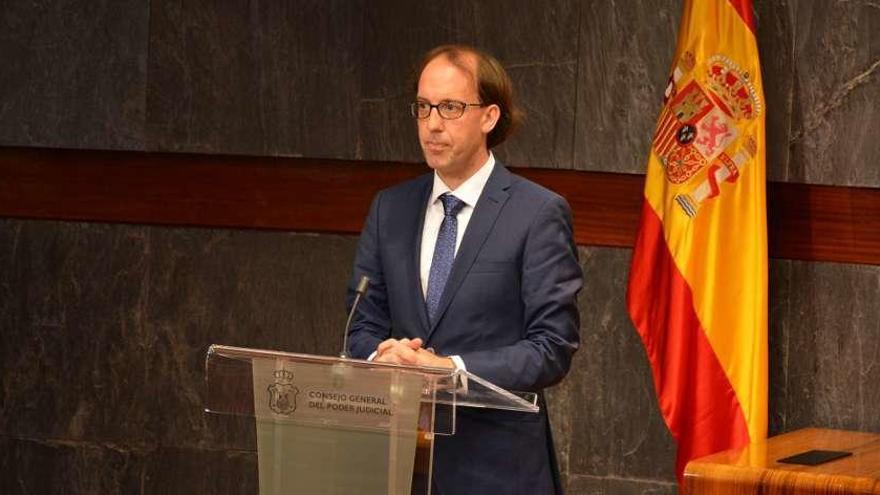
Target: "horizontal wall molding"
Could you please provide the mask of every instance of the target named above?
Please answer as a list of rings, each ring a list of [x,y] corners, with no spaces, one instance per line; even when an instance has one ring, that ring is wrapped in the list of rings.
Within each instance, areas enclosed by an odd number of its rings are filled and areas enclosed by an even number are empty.
[[[236,228],[251,228],[350,234],[358,234],[374,193],[381,189],[428,171],[424,165],[306,158],[266,157],[0,147],[0,217]],[[775,258],[872,264],[880,264],[880,189],[781,183],[768,183],[768,219],[770,256]],[[571,203],[578,245],[632,247],[638,225],[644,175],[527,168],[518,168],[514,171],[559,193]]]

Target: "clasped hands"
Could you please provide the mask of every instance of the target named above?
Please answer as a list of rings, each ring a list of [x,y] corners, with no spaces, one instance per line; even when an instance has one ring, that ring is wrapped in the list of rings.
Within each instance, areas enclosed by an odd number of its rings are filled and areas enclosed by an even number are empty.
[[[426,349],[422,347],[423,343],[422,339],[418,338],[412,339],[404,338],[399,340],[391,338],[382,342],[378,346],[373,361],[380,362],[424,366],[442,368],[455,368],[455,363],[451,358],[439,356],[434,353],[432,349]]]

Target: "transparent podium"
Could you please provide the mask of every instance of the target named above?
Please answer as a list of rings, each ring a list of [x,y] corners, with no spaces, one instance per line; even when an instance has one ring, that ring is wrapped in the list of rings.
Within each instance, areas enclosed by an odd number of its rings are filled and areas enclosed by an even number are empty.
[[[501,409],[538,413],[536,394],[506,391],[472,374],[444,369],[397,365],[331,357],[212,345],[206,354],[206,413],[253,417],[255,424],[254,433],[258,464],[260,494],[310,494],[421,495],[430,493],[434,435],[454,435],[457,407]]]

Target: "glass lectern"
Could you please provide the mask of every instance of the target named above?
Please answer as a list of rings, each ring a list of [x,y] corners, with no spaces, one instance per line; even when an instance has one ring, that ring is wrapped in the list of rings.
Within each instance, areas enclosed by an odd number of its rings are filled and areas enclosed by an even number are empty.
[[[472,374],[444,369],[397,365],[331,357],[212,345],[206,355],[207,412],[254,417],[260,494],[310,494],[421,495],[430,494],[434,435],[455,435],[456,407],[473,407],[538,412],[536,394],[506,391]]]

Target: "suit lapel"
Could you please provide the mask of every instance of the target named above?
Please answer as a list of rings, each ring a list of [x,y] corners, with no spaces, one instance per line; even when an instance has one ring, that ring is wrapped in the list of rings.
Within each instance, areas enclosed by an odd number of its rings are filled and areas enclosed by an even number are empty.
[[[511,174],[500,162],[496,162],[495,166],[476,205],[453,263],[453,267],[441,297],[435,321],[429,330],[428,337],[432,334],[443,317],[455,294],[465,278],[493,227],[509,196],[508,190],[511,179]]]
[[[410,287],[409,292],[413,297],[419,318],[421,334],[426,337],[429,333],[429,323],[425,301],[420,278],[420,266],[422,233],[428,200],[432,191],[433,177],[431,173],[421,186],[417,189],[414,200],[419,203],[412,205],[411,211],[416,212],[416,218],[413,224],[416,228],[410,230],[415,234],[410,244],[414,250],[408,258],[406,274]]]

